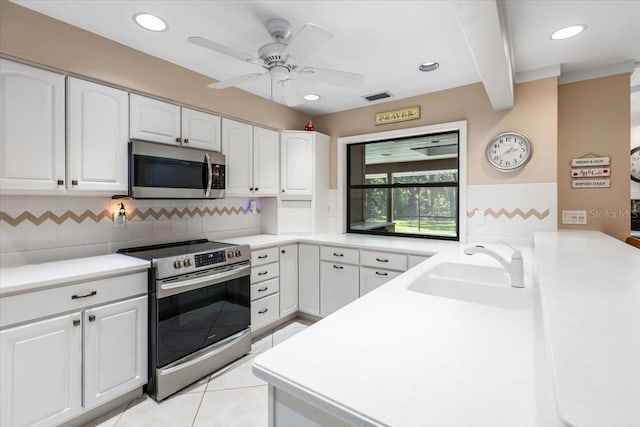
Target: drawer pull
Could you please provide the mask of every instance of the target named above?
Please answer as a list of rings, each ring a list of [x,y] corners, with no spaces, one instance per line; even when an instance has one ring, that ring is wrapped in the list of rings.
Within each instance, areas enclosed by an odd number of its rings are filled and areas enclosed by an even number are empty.
[[[71,299],[78,299],[85,298],[97,295],[97,291],[91,291],[90,293],[84,294],[76,294],[71,296]]]
[[[264,272],[260,272],[256,273],[260,276],[265,275],[269,272],[267,271],[262,271]]]
[[[342,257],[345,256],[341,253],[338,253],[334,252],[333,255],[337,257]]]
[[[344,267],[342,266],[333,265],[333,268],[342,270]]]
[[[262,255],[258,256],[258,259],[265,259],[269,256],[266,254],[264,255]]]
[[[258,289],[258,292],[263,292],[268,290],[268,287],[265,287]]]
[[[73,320],[73,326],[79,326],[81,322],[82,321],[75,319],[77,320]]]
[[[96,320],[96,316],[93,314],[92,314],[88,316],[88,320],[91,322],[95,321]]]
[[[384,276],[388,276],[388,273],[384,272],[380,272],[376,271],[375,274],[377,275]]]
[[[390,261],[388,259],[380,258],[376,258],[376,261],[386,263]]]
[[[263,309],[259,311],[258,310],[258,314],[263,314],[267,312],[268,310],[268,308],[265,308]]]

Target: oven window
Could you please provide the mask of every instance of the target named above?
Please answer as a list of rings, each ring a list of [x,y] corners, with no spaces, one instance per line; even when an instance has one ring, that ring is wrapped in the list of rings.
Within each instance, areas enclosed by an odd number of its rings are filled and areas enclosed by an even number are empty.
[[[199,162],[180,160],[158,157],[139,155],[135,155],[133,160],[135,173],[133,179],[133,186],[142,187],[179,188],[200,189],[205,189],[208,181],[206,161]]]
[[[250,276],[240,278],[168,297],[158,299],[158,319],[157,366],[161,367],[212,344],[224,339],[250,326]]]

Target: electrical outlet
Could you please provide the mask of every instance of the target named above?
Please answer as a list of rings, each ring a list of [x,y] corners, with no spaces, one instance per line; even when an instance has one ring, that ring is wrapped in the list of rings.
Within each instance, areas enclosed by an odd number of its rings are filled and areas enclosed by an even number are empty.
[[[484,223],[484,211],[479,209],[475,209],[473,218],[474,220],[474,224],[477,225],[483,225]]]
[[[257,212],[257,208],[256,201],[252,200],[251,202],[250,200],[250,213],[251,215],[255,215]]]
[[[587,218],[586,211],[582,210],[562,210],[562,223],[568,225],[583,225],[587,224]]]
[[[122,214],[117,213],[119,212],[114,212],[113,215],[113,224],[114,228],[125,228],[126,226],[126,215]]]

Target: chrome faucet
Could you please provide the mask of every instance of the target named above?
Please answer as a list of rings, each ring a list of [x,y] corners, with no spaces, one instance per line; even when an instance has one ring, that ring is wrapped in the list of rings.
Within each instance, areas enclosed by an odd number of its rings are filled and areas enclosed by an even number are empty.
[[[501,263],[509,275],[511,280],[511,287],[522,288],[524,287],[524,273],[522,253],[509,244],[502,242],[511,248],[513,251],[510,263],[499,254],[480,245],[469,247],[464,250],[464,253],[468,255],[479,253],[485,254],[492,257]]]

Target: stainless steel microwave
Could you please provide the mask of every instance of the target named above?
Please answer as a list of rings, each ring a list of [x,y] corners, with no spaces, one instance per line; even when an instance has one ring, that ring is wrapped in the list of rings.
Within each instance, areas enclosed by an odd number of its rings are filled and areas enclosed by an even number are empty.
[[[225,156],[218,152],[178,147],[134,140],[129,142],[129,196],[136,198],[165,199],[215,199],[224,197],[225,181]]]

